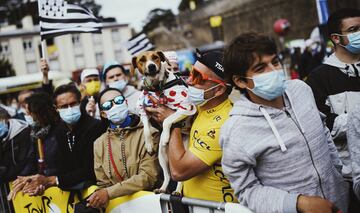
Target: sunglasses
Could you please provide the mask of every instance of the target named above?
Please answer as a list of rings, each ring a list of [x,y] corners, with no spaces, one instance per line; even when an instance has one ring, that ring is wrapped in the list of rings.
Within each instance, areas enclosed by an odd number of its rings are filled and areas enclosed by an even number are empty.
[[[106,111],[111,109],[113,107],[113,103],[117,105],[123,104],[125,100],[125,98],[121,95],[118,96],[111,100],[105,102],[100,106],[102,110]]]
[[[224,85],[226,84],[225,82],[218,79],[215,79],[208,76],[201,71],[197,69],[193,66],[192,65],[192,69],[190,73],[191,82],[194,84],[203,84],[204,81],[209,80],[207,81],[212,81],[216,83]]]

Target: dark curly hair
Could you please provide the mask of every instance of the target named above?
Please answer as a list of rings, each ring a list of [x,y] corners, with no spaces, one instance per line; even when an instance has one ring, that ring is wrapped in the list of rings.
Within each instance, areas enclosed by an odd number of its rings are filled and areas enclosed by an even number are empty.
[[[56,98],[60,95],[66,93],[73,93],[76,97],[77,100],[80,104],[81,100],[81,94],[80,92],[74,83],[68,83],[70,84],[65,84],[58,87],[57,88],[54,92],[53,97],[54,103],[57,104],[56,102]]]
[[[25,101],[28,105],[28,109],[34,118],[35,121],[39,122],[39,125],[42,126],[53,125],[59,122],[60,118],[52,99],[47,93],[41,93],[35,93],[29,97],[25,99]]]
[[[236,86],[231,78],[235,75],[242,77],[246,77],[246,73],[255,61],[265,55],[271,55],[277,53],[277,47],[275,41],[269,36],[258,33],[252,32],[241,34],[231,41],[229,45],[225,47],[224,56],[224,71],[226,80],[242,93],[246,92],[246,89],[241,89]],[[246,78],[241,78],[245,81],[246,81]]]

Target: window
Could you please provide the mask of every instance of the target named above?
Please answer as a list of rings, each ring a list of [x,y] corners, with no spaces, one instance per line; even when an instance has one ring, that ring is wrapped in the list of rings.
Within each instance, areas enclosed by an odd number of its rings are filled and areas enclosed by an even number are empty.
[[[75,55],[75,59],[76,67],[79,69],[81,69],[85,67],[85,60],[83,56],[84,55],[77,55],[76,57]]]
[[[113,42],[119,42],[121,39],[121,37],[118,29],[113,29],[111,30],[112,38]]]
[[[120,62],[122,62],[122,51],[120,50],[115,50],[115,59]]]
[[[72,42],[74,46],[81,46],[80,35],[78,34],[72,34]]]
[[[56,59],[50,59],[49,62],[49,68],[50,66],[51,70],[55,70],[60,71],[60,64],[58,60]]]
[[[31,39],[24,39],[23,42],[23,47],[26,53],[27,52],[35,52],[35,50]]]
[[[26,63],[27,72],[29,73],[34,73],[39,71],[39,69],[36,63],[36,61],[29,61],[27,62]]]
[[[99,65],[103,65],[104,63],[103,53],[97,53],[95,54],[96,60],[96,64]]]
[[[102,34],[93,34],[92,37],[93,39],[93,43],[96,45],[101,45],[102,43]]]
[[[1,43],[0,44],[0,56],[2,56],[6,57],[10,55],[10,51],[9,44],[8,42],[3,42]]]

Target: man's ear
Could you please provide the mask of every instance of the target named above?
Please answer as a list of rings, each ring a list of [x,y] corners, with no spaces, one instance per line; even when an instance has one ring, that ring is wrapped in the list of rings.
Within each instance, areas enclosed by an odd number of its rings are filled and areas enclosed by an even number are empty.
[[[130,69],[130,73],[133,77],[135,73],[135,69],[137,69],[137,58],[135,55],[132,59],[132,65]]]
[[[245,79],[240,77],[241,76],[234,75],[232,78],[233,81],[236,87],[243,89],[246,89],[247,87],[247,83]]]
[[[341,39],[339,35],[333,34],[332,35],[331,33],[330,38],[335,44],[340,44],[341,43]]]
[[[226,85],[221,85],[220,87],[219,85],[215,93],[215,96],[219,96],[226,93],[227,87]]]
[[[105,112],[103,111],[101,111],[100,114],[101,117],[107,119],[107,116]]]

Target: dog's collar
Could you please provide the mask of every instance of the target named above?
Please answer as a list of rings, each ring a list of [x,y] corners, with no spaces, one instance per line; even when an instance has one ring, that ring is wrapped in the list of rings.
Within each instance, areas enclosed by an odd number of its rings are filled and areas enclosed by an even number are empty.
[[[176,85],[183,85],[187,87],[186,83],[179,77],[177,76],[175,76],[176,78],[168,82],[163,85],[161,83],[160,88],[160,90],[164,91],[165,90],[170,88]]]

